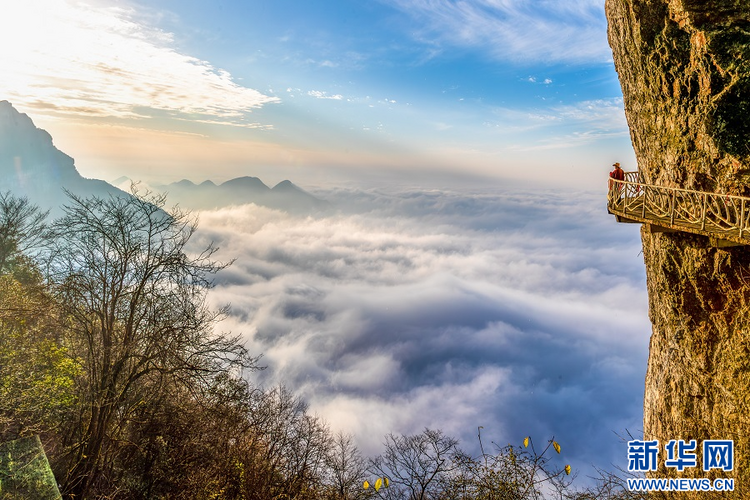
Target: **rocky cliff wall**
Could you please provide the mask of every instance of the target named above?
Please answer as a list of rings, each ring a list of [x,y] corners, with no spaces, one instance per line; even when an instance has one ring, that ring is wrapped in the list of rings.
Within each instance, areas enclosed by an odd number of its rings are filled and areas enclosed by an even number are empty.
[[[622,87],[626,114],[639,167],[647,183],[750,196],[750,1],[741,0],[606,0],[609,40]],[[720,249],[710,247],[707,238],[681,233],[642,233],[651,319],[653,326],[645,387],[644,430],[646,439],[659,439],[663,445],[670,439],[734,439],[735,445],[736,496],[750,495],[750,274],[750,249],[743,247]],[[706,477],[700,467],[686,470],[682,477]],[[675,476],[674,468],[666,471],[663,467],[654,477]]]
[[[51,214],[56,217],[62,215],[60,207],[69,201],[64,190],[80,196],[96,195],[102,197],[113,196],[128,196],[124,192],[100,180],[83,178],[76,169],[73,159],[56,148],[49,133],[36,127],[30,117],[17,111],[8,101],[0,101],[0,193],[10,191],[17,196],[25,196],[33,203],[44,209],[51,209]]]

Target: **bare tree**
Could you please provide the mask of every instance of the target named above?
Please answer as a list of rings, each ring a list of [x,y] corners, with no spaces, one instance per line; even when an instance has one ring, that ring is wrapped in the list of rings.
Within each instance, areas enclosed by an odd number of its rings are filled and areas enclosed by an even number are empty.
[[[385,449],[384,453],[371,461],[369,469],[375,476],[388,478],[390,486],[379,490],[378,494],[380,498],[393,498],[415,500],[424,500],[438,498],[442,489],[441,485],[447,481],[447,477],[459,467],[459,457],[463,455],[457,446],[458,442],[456,439],[446,436],[439,430],[426,429],[421,434],[409,436],[388,434],[384,443]]]
[[[316,416],[309,414],[307,405],[282,385],[266,391],[255,392],[249,414],[251,429],[243,446],[250,452],[242,462],[246,464],[245,481],[245,490],[252,492],[251,499],[284,498],[313,498],[323,487],[326,454],[330,444],[330,434],[326,425]]]
[[[236,337],[214,333],[214,324],[227,312],[210,310],[205,300],[212,276],[227,265],[212,260],[216,249],[212,244],[196,255],[188,255],[187,245],[196,230],[196,223],[183,212],[164,212],[165,197],[140,197],[80,198],[69,194],[71,202],[64,208],[65,216],[53,224],[54,240],[50,247],[47,264],[50,279],[69,319],[69,332],[82,363],[84,375],[79,385],[81,404],[77,422],[72,425],[67,444],[71,449],[68,473],[63,485],[64,493],[77,498],[89,497],[95,480],[105,484],[109,466],[116,455],[119,432],[133,409],[148,399],[160,384],[140,384],[148,378],[197,384],[234,365],[252,366],[256,360],[249,357]]]
[[[36,206],[30,203],[27,198],[14,196],[9,192],[0,193],[0,274],[8,271],[10,267],[22,254],[40,243],[46,229],[45,222],[48,212],[42,211]]]
[[[353,500],[364,497],[363,483],[366,479],[366,464],[355,444],[352,436],[339,431],[332,437],[326,459],[327,468],[328,498],[338,500]]]
[[[459,462],[460,466],[444,485],[442,498],[455,500],[482,499],[535,500],[553,499],[564,500],[572,499],[581,500],[588,498],[588,492],[580,492],[573,489],[572,484],[575,474],[571,475],[570,465],[560,466],[554,464],[549,455],[554,452],[561,453],[561,446],[553,438],[548,441],[546,447],[539,453],[530,437],[525,438],[522,446],[509,445],[502,447],[497,446],[494,454],[485,452],[480,433],[478,435],[480,448],[482,452],[479,457],[461,456]]]

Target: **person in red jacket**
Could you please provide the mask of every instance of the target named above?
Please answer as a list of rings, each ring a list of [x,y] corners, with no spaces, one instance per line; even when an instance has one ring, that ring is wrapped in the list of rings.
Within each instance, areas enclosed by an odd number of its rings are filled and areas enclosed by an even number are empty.
[[[609,175],[610,179],[618,180],[623,182],[625,179],[625,172],[620,166],[619,162],[617,162],[612,165],[615,167]],[[617,184],[618,192],[622,189],[623,184],[616,183],[610,180],[609,185],[609,189],[612,190],[615,184]]]

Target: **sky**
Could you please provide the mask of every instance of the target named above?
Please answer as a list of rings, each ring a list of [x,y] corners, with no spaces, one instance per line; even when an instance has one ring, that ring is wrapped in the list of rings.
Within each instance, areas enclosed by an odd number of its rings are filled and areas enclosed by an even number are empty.
[[[267,369],[255,375],[258,385],[286,384],[334,429],[353,433],[365,455],[378,454],[385,433],[417,433],[429,426],[461,439],[462,447],[475,451],[478,426],[489,442],[519,444],[528,434],[539,444],[553,437],[563,445],[563,457],[585,476],[597,467],[624,466],[626,447],[618,436],[641,431],[643,392],[650,327],[638,225],[618,225],[605,211],[605,184],[612,162],[636,169],[620,89],[607,42],[603,0],[345,0],[303,1],[92,0],[25,0],[0,6],[0,95],[53,135],[55,146],[73,157],[82,176],[110,180],[124,176],[149,183],[221,181],[244,175],[258,176],[269,186],[288,178],[335,207],[326,214],[295,215],[250,204],[200,212],[196,246],[214,239],[232,266],[219,275],[210,299],[217,306],[229,303],[233,312],[221,327],[241,334],[252,354],[262,354]]]
[[[272,184],[288,178],[300,184],[381,182],[441,186],[500,184],[597,189],[613,161],[635,170],[619,84],[607,42],[603,0],[560,2],[553,0],[327,0],[319,2],[292,1],[104,0],[30,0],[5,4],[0,28],[0,95],[52,133],[59,148],[72,153],[83,176],[112,180],[123,175],[147,182],[221,180],[253,174]]]

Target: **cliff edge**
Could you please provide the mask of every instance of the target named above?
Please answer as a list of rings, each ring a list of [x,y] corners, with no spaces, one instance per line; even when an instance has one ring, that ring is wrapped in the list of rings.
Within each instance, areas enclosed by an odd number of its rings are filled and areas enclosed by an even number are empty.
[[[606,0],[608,35],[623,92],[625,109],[639,169],[646,183],[750,196],[750,4],[745,0]],[[661,440],[660,469],[650,475],[657,477],[713,477],[716,471],[703,472],[699,442],[708,439],[734,439],[734,470],[719,477],[735,477],[735,497],[750,492],[750,272],[750,247],[712,248],[705,237],[683,233],[642,233],[652,331],[644,399],[644,438]],[[664,446],[670,439],[699,440],[698,466],[680,473],[664,467]]]

